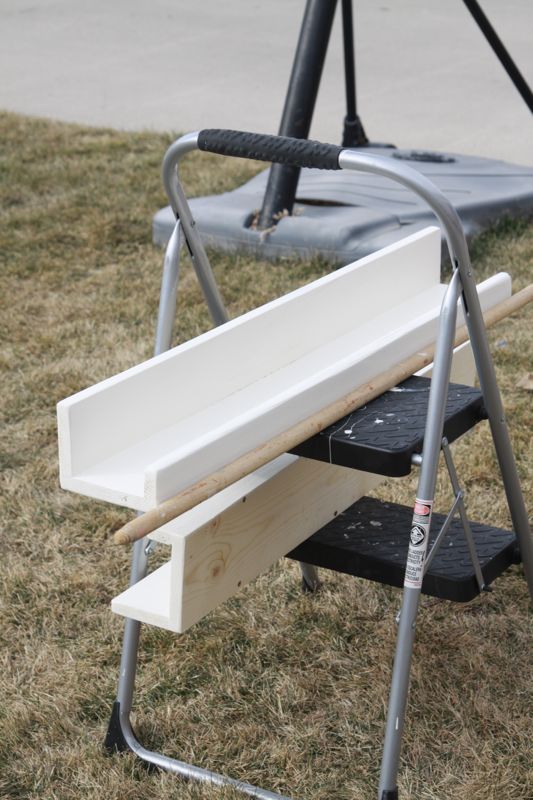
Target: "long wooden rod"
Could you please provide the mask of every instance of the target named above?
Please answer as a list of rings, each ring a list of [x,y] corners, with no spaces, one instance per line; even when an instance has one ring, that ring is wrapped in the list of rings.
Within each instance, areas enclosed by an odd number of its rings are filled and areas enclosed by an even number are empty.
[[[370,401],[431,363],[434,358],[435,344],[431,344],[329,405],[203,479],[185,489],[156,507],[130,521],[114,534],[116,544],[128,544],[140,539],[261,467]],[[529,286],[487,311],[484,315],[485,327],[490,327],[502,319],[514,313],[533,300],[533,283]],[[454,342],[455,348],[469,339],[467,327],[463,326],[457,330]]]

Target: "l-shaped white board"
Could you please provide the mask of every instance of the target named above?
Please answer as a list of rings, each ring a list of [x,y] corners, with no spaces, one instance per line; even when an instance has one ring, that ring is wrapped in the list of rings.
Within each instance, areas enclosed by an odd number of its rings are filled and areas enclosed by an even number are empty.
[[[112,610],[121,615],[176,632],[183,632],[268,568],[274,562],[382,482],[381,476],[322,463],[285,454],[155,531],[149,537],[171,546],[171,560],[112,600]],[[452,360],[452,381],[465,384],[473,383],[475,370],[469,343],[457,347]],[[429,374],[431,368],[427,367],[418,374]]]
[[[416,234],[164,353],[58,403],[58,418],[61,485],[67,489],[138,510],[146,510],[275,436],[435,340],[441,303],[446,287],[440,283],[440,234],[435,227]],[[482,302],[490,305],[510,279],[496,276],[482,287]]]
[[[146,510],[258,446],[436,340],[440,308],[446,287],[440,283],[440,231],[431,227],[333,273],[154,358],[62,401],[58,406],[61,484],[64,488],[138,510]],[[377,477],[284,456],[161,529],[157,535],[172,544],[171,566],[162,568],[113,601],[115,611],[181,631],[365,493]],[[510,277],[502,273],[479,285],[481,305],[485,310],[511,294]]]

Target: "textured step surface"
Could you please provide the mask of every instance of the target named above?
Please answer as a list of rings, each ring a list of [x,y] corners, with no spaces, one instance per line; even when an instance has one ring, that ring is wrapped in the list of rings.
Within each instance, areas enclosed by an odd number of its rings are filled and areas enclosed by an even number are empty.
[[[403,583],[413,510],[408,507],[364,497],[288,554],[290,558],[341,572],[400,587]],[[463,529],[459,520],[454,519],[424,579],[422,590],[424,594],[461,602],[473,599],[479,592]],[[489,584],[512,564],[519,562],[515,533],[472,521],[471,526],[481,567],[486,584]],[[432,521],[429,547],[434,542],[446,515],[434,513]]]
[[[413,376],[356,411],[304,442],[292,451],[294,454],[339,465],[396,477],[406,475],[410,472],[412,455],[422,451],[425,424],[431,379]],[[485,418],[482,396],[479,390],[458,384],[450,384],[444,426],[444,434],[450,443]]]

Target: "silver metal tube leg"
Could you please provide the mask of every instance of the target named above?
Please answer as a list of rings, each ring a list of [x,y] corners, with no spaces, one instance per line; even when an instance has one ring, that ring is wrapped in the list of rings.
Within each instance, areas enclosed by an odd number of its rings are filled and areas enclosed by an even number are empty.
[[[176,301],[179,272],[180,240],[180,224],[178,220],[167,246],[164,262],[157,321],[154,350],[157,355],[169,349],[171,345],[173,323],[175,315]],[[123,725],[125,719],[129,720],[131,710],[135,679],[140,631],[140,623],[128,617],[125,622],[123,644],[117,694],[117,701],[120,705],[120,713]],[[146,549],[146,538],[133,544],[132,553],[132,560],[129,586],[133,585],[146,576],[148,564],[148,553]]]
[[[302,579],[304,585],[304,589],[310,592],[314,592],[319,588],[320,582],[317,568],[313,565],[302,562],[299,562]]]
[[[198,133],[192,133],[174,142],[167,151],[164,158],[162,168],[162,177],[164,186],[172,208],[174,212],[180,220],[185,238],[188,244],[193,264],[211,315],[216,325],[221,324],[229,319],[207,256],[188,203],[178,178],[177,170],[179,162],[185,153],[197,148]]]
[[[140,758],[144,761],[172,773],[179,775],[183,778],[217,786],[230,786],[247,795],[262,800],[291,800],[289,798],[232,778],[168,757],[160,753],[148,750],[139,743],[132,730],[129,720],[125,719],[122,724],[122,728],[125,740],[129,748]]]
[[[243,793],[259,800],[291,800],[289,798],[219,774],[168,757],[163,754],[149,750],[140,744],[132,729],[130,719],[136,671],[140,630],[140,622],[128,618],[125,623],[124,638],[116,705],[118,709],[118,722],[124,743],[135,755],[148,763],[187,779],[219,786],[231,786]],[[148,557],[146,549],[146,538],[134,543],[130,582],[131,586],[146,575]]]
[[[424,574],[426,574],[432,562],[435,557],[446,534],[449,529],[452,522],[460,501],[460,496],[457,496],[454,501],[450,510],[435,540],[429,553],[427,554],[424,565]]]
[[[166,248],[163,269],[154,350],[154,355],[158,355],[171,348],[173,324],[175,317],[179,273],[180,253],[180,221],[177,220]]]
[[[417,616],[428,541],[432,507],[437,475],[455,331],[457,304],[461,288],[459,272],[455,271],[443,303],[427,412],[422,460],[409,549],[390,694],[378,796],[379,800],[396,796],[399,761],[409,683],[409,679]]]
[[[497,382],[496,376],[476,293],[475,304],[467,297],[468,312],[467,322],[486,411],[491,429],[494,444],[514,530],[516,534],[530,596],[533,603],[533,544],[526,505],[523,496],[502,401]]]
[[[140,631],[140,623],[128,617],[125,622],[124,634],[117,694],[117,701],[120,705],[120,715],[129,718],[131,710],[135,679]],[[148,557],[145,552],[146,540],[142,539],[134,543],[130,579],[130,587],[146,576],[147,570]]]
[[[464,495],[462,491],[448,441],[444,438],[442,444],[442,448],[450,479],[454,493],[458,502],[458,507],[465,536],[480,592],[485,591],[485,582],[477,553],[474,539],[468,518],[464,501]]]

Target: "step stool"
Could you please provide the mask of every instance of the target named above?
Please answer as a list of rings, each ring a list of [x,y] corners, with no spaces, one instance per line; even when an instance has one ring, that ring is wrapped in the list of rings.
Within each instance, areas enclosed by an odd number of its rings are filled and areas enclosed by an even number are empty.
[[[108,750],[130,750],[147,763],[193,780],[233,787],[256,799],[281,800],[279,795],[146,749],[136,738],[130,723],[141,621],[182,632],[283,554],[301,560],[304,583],[310,588],[317,586],[315,564],[404,587],[378,794],[379,800],[396,800],[398,770],[417,613],[421,592],[463,601],[486,588],[510,564],[521,558],[533,598],[533,544],[481,314],[511,308],[509,276],[499,275],[476,288],[461,223],[447,200],[430,182],[404,164],[331,145],[231,131],[210,130],[182,137],[169,148],[163,163],[163,181],[177,220],[165,256],[154,359],[64,400],[58,405],[61,481],[64,488],[147,512],[126,525],[117,537],[134,543],[130,587],[112,602],[114,610],[127,616],[118,690],[106,740]],[[181,158],[193,149],[322,169],[355,169],[392,178],[427,201],[443,225],[454,270],[449,286],[439,284],[440,231],[427,229],[229,323],[219,291],[175,170]],[[515,532],[502,531],[469,521],[448,444],[484,418],[489,419]],[[221,326],[169,352],[178,280],[180,236],[183,232],[214,323]],[[364,496],[386,475],[408,474],[413,464],[421,469],[414,511]],[[448,516],[432,514],[439,453],[443,452],[455,497]],[[459,300],[474,354],[481,390],[461,385],[468,369],[469,349],[457,324]],[[171,561],[146,575],[151,544],[145,536],[171,545]]]
[[[430,384],[430,379],[413,376],[290,451],[301,456],[391,477],[407,476],[422,454]],[[316,566],[398,587],[403,585],[409,542],[412,508],[363,497],[289,553],[288,557]],[[508,568],[521,561],[515,533],[478,523],[469,523],[466,533],[462,522],[434,512],[428,546],[430,552],[426,560],[421,593],[458,602],[469,602]],[[448,445],[486,418],[482,393],[473,387],[450,383],[443,427],[445,454],[451,466]],[[449,525],[435,548],[437,533],[445,524]],[[453,481],[457,496],[460,492],[453,470]]]

